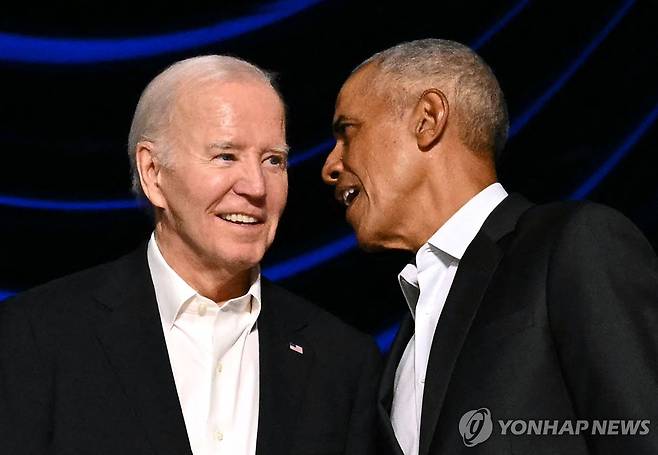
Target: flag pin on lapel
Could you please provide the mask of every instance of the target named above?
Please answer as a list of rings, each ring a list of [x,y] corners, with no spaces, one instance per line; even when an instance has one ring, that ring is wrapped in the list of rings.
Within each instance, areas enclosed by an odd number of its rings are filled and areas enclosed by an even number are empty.
[[[300,346],[291,342],[290,344],[289,342],[289,348],[293,351],[298,353],[299,354],[303,354],[304,350],[303,351],[303,347]]]

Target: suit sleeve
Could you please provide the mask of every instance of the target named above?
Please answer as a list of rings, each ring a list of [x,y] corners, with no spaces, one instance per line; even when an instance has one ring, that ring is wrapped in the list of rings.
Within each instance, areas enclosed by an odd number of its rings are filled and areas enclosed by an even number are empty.
[[[37,333],[29,318],[23,302],[18,299],[0,303],[0,453],[16,455],[45,454],[49,443],[50,425],[49,397],[52,380],[37,341]]]
[[[382,364],[381,354],[373,341],[368,338],[362,361],[360,365],[361,369],[357,390],[350,418],[344,455],[376,455],[376,444],[377,440],[376,429],[376,412],[377,394]]]
[[[598,420],[650,421],[648,434],[642,434],[646,428],[640,426],[637,435],[621,435],[589,436],[588,445],[592,454],[635,453],[658,453],[658,263],[652,247],[631,222],[613,210],[592,204],[582,206],[565,226],[552,254],[549,266],[547,295],[549,319],[564,379],[579,419]]]

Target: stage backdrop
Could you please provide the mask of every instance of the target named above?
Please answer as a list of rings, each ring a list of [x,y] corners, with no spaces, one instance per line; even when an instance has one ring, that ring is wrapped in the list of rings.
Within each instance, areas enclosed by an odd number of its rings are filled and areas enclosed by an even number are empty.
[[[405,308],[395,277],[408,258],[399,254],[367,254],[360,252],[330,189],[321,182],[320,170],[332,143],[330,125],[336,93],[350,71],[371,54],[402,41],[430,37],[454,39],[472,45],[494,69],[507,96],[511,118],[511,138],[498,166],[501,180],[509,191],[520,191],[536,202],[583,197],[615,207],[633,220],[656,247],[658,243],[658,134],[655,126],[658,115],[658,4],[654,1],[608,0],[595,2],[514,0],[405,2],[318,0],[264,0],[257,2],[142,2],[122,3],[81,1],[38,7],[27,1],[4,4],[0,19],[0,150],[0,298],[126,253],[148,237],[151,227],[130,196],[126,144],[130,120],[140,92],[150,79],[175,60],[210,53],[238,55],[276,73],[289,110],[288,126],[291,155],[289,202],[274,245],[265,260],[265,274],[367,332],[378,334],[383,345]]]

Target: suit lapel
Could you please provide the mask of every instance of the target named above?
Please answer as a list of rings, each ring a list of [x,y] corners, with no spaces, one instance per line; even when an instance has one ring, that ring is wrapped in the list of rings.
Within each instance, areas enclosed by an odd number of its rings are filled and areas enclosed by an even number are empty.
[[[153,287],[148,267],[145,247],[109,266],[108,275],[111,281],[97,292],[97,298],[100,303],[95,323],[98,337],[114,370],[133,407],[134,414],[144,428],[147,437],[158,455],[191,454],[189,443],[167,351]]]
[[[307,325],[305,314],[300,314],[305,310],[292,311],[286,301],[291,297],[263,278],[262,285],[262,307],[258,322],[259,339],[260,389],[259,418],[256,455],[282,455],[290,453],[289,447],[294,438],[294,432],[301,415],[300,411],[305,393],[309,373],[314,361],[315,355],[313,348],[303,336],[300,330]],[[303,353],[291,349],[291,343],[301,348]]]
[[[478,235],[473,241],[461,261],[436,329],[432,344],[427,370],[422,409],[419,454],[423,455],[428,453],[455,363],[458,357],[480,303],[502,254],[496,246],[483,235]]]
[[[390,413],[392,405],[394,384],[396,371],[405,349],[414,331],[414,320],[408,311],[402,322],[391,348],[382,376],[378,393],[378,415],[379,427],[381,431],[381,436],[384,440],[384,447],[392,448],[394,453],[402,455],[402,451],[400,447],[392,427],[390,419]]]
[[[521,214],[532,205],[518,195],[510,195],[491,214],[465,252],[450,290],[433,338],[427,370],[422,409],[419,454],[424,455],[428,454],[455,364],[460,354],[463,345],[481,302],[503,254],[503,250],[495,243],[513,230]]]

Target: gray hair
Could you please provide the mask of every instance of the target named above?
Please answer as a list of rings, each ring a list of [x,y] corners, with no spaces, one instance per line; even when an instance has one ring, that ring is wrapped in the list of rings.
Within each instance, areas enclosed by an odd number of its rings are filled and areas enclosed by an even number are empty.
[[[128,152],[131,170],[132,191],[143,203],[147,200],[142,188],[136,161],[136,146],[141,141],[151,141],[158,144],[155,153],[160,163],[165,166],[171,165],[171,155],[163,137],[169,125],[177,99],[186,88],[212,81],[234,81],[255,80],[269,85],[280,95],[274,84],[274,75],[244,60],[235,57],[216,55],[207,55],[187,59],[174,63],[159,74],[149,83],[140,96],[133,118],[128,139]]]
[[[509,126],[508,113],[503,93],[493,72],[480,56],[466,46],[457,42],[439,39],[424,39],[402,43],[372,56],[356,68],[354,72],[370,64],[376,65],[379,71],[374,77],[373,86],[378,91],[386,90],[386,96],[391,98],[398,108],[406,107],[411,103],[415,103],[424,91],[431,88],[441,89],[446,96],[455,116],[461,141],[473,151],[498,155],[507,141]]]

